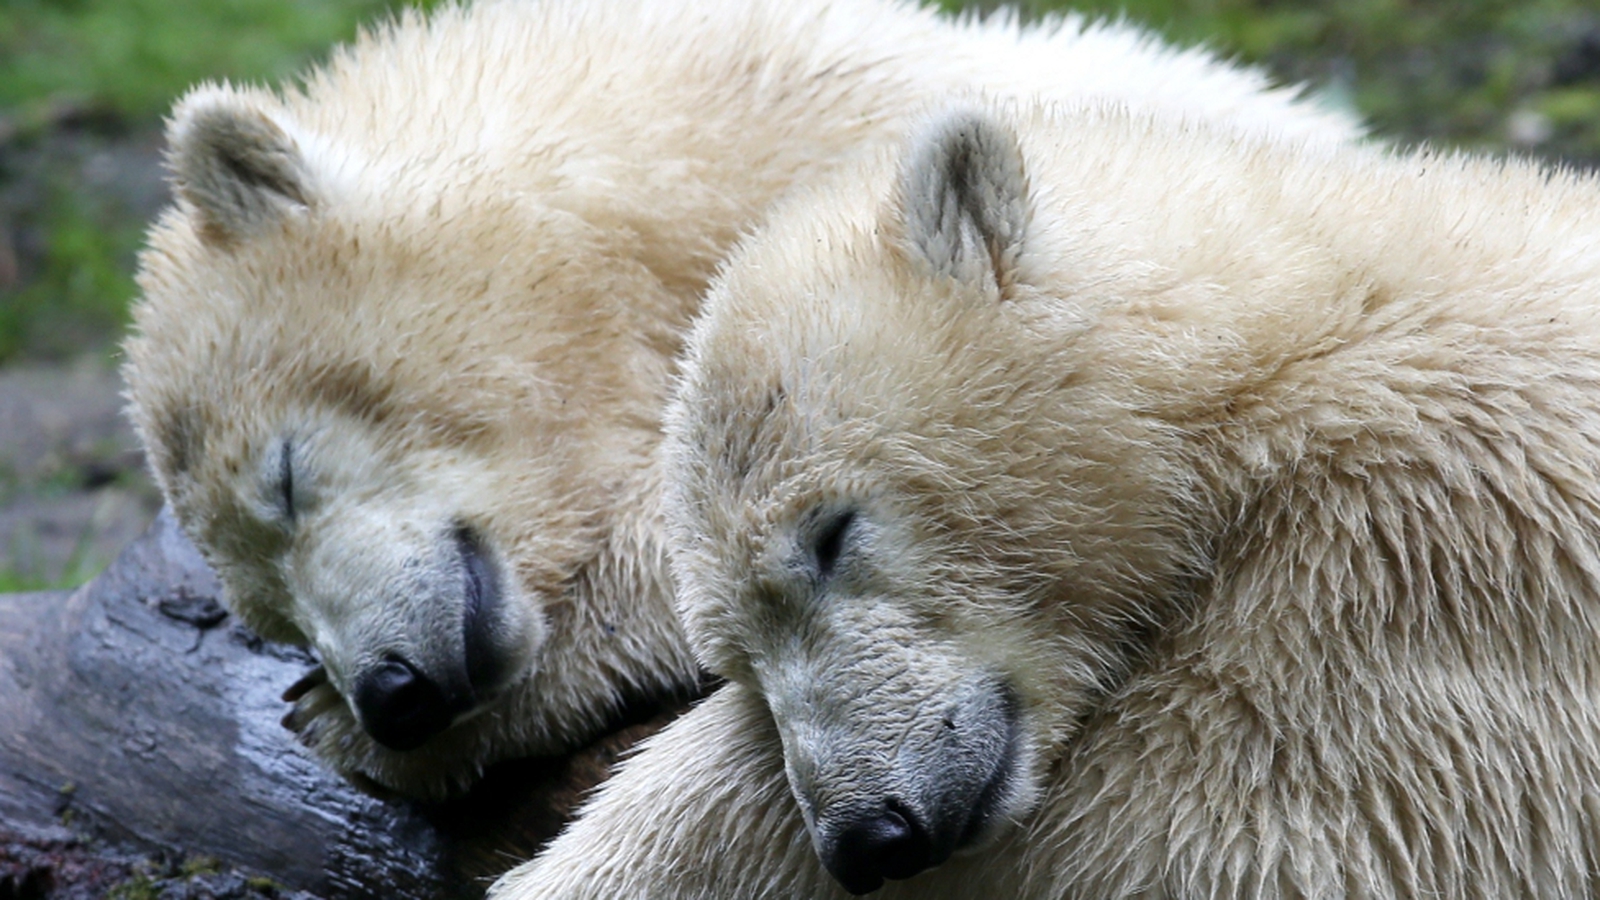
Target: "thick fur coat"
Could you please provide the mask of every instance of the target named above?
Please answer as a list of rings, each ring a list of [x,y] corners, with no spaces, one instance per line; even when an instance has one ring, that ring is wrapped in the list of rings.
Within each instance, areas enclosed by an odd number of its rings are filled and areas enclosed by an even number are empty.
[[[178,103],[168,128],[176,203],[151,230],[125,370],[133,415],[166,499],[222,578],[230,607],[264,636],[313,646],[323,668],[291,692],[290,726],[331,766],[363,784],[429,797],[459,789],[496,758],[563,751],[593,736],[628,698],[664,695],[693,683],[697,670],[673,615],[657,503],[659,422],[675,351],[715,265],[781,189],[826,169],[849,148],[889,132],[914,105],[968,85],[1016,95],[1101,96],[1213,118],[1249,130],[1336,144],[1357,134],[1351,122],[1200,52],[1169,50],[1132,28],[1056,20],[1025,29],[1005,19],[959,23],[889,0],[675,0],[637,4],[604,0],[487,0],[378,27],[284,90],[205,85]]]
[[[691,337],[679,395],[668,411],[667,516],[684,625],[701,660],[731,684],[646,745],[541,858],[499,882],[495,898],[836,898],[850,892],[909,898],[1591,897],[1600,853],[1600,182],[1518,161],[1295,148],[1127,111],[979,104],[935,114],[901,147],[873,151],[826,185],[798,192],[731,256]]]

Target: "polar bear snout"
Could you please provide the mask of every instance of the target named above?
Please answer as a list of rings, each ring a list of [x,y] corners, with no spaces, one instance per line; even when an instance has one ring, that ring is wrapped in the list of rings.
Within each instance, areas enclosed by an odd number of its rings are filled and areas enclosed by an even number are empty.
[[[825,867],[845,889],[858,896],[878,889],[885,879],[905,879],[946,862],[953,854],[982,844],[994,832],[993,823],[1006,817],[1017,800],[1023,741],[1015,692],[1003,682],[985,680],[984,684],[902,735],[863,733],[855,740],[826,741],[834,746],[821,759],[795,760],[802,806],[813,810],[812,841]],[[803,753],[800,743],[791,743],[797,753]],[[885,768],[875,761],[895,760]]]
[[[502,580],[482,537],[471,527],[455,524],[444,543],[456,560],[438,567],[441,586],[421,593],[434,598],[440,610],[459,608],[460,641],[422,639],[431,632],[441,636],[444,629],[423,627],[403,643],[415,644],[411,653],[403,649],[388,649],[352,679],[350,701],[363,729],[383,747],[400,751],[414,750],[474,711],[499,692],[511,667],[502,620],[504,604]]]
[[[903,803],[891,797],[877,813],[860,817],[844,825],[820,852],[825,867],[851,894],[860,895],[877,890],[886,878],[899,879],[908,878],[940,862],[933,840],[919,818]]]

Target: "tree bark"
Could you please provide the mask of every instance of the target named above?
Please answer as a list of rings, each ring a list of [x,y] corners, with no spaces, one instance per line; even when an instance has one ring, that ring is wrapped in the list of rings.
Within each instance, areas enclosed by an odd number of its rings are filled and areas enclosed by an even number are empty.
[[[0,896],[27,896],[27,883],[61,883],[72,876],[26,868],[16,860],[37,858],[41,849],[85,840],[110,852],[214,859],[225,867],[266,877],[283,889],[329,900],[379,895],[394,898],[479,898],[492,878],[529,856],[560,828],[583,793],[603,778],[622,751],[672,718],[676,710],[640,709],[614,733],[568,758],[516,761],[493,767],[471,794],[444,804],[385,803],[361,793],[326,771],[278,723],[286,708],[280,693],[314,663],[302,651],[264,643],[233,621],[218,603],[218,583],[166,511],[102,576],[75,592],[0,595],[0,844]]]

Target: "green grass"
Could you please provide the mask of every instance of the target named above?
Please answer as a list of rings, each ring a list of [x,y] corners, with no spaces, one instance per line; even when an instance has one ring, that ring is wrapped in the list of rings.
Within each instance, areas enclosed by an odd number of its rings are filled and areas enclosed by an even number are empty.
[[[299,70],[307,60],[355,33],[356,25],[395,5],[394,0],[9,0],[0,10],[0,106],[27,123],[47,115],[46,105],[69,103],[130,119],[158,117],[185,86],[204,79],[280,80]]]
[[[68,559],[53,573],[40,572],[37,564],[29,565],[24,562],[40,558],[29,535],[25,532],[14,536],[11,546],[4,548],[8,561],[0,560],[0,594],[22,592],[71,589],[85,583],[97,575],[109,561],[91,559],[92,524],[80,535]]]
[[[21,593],[44,591],[69,590],[85,583],[99,573],[99,569],[73,573],[71,577],[45,578],[8,569],[0,568],[0,594]]]
[[[123,209],[92,194],[61,183],[47,186],[50,198],[33,225],[47,238],[38,274],[0,303],[0,362],[22,356],[61,358],[104,343],[106,336],[119,333],[127,321],[129,304],[136,292],[131,275],[132,258],[142,238],[143,223],[131,220]]]
[[[4,569],[0,569],[0,594],[29,592],[54,589],[47,585],[41,586],[36,579],[18,574]],[[63,588],[70,587],[76,585],[64,585]]]

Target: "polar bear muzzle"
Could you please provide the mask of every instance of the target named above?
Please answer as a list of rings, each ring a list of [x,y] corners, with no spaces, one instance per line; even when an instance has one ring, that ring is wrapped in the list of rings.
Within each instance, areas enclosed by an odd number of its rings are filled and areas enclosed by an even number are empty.
[[[982,842],[996,819],[1002,817],[1015,790],[1022,742],[1016,693],[1001,681],[962,699],[941,716],[936,735],[916,729],[899,743],[896,771],[873,773],[869,759],[885,756],[875,741],[858,760],[848,749],[817,769],[854,781],[892,785],[881,801],[861,803],[858,790],[844,792],[854,797],[818,810],[812,797],[802,804],[814,808],[813,841],[826,868],[851,894],[862,895],[879,889],[885,879],[905,879],[941,864],[958,851]]]
[[[355,678],[350,698],[364,730],[386,748],[403,751],[415,749],[477,707],[498,686],[505,668],[502,656],[496,652],[494,626],[502,597],[499,576],[485,553],[480,537],[469,527],[456,526],[454,534],[463,582],[463,656],[450,665],[435,665],[431,673],[423,664],[391,651]]]

